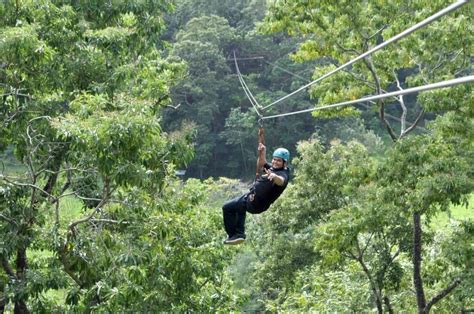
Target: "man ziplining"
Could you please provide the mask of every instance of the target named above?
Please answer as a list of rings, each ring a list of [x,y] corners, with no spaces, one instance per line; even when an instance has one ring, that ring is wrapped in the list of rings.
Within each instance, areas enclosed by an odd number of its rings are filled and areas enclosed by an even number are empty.
[[[247,211],[253,214],[265,212],[269,207],[281,194],[287,186],[289,179],[289,170],[287,166],[289,161],[289,151],[283,148],[279,148],[274,152],[271,164],[267,163],[265,158],[266,148],[261,140],[258,147],[259,154],[257,164],[257,177],[250,191],[241,196],[229,201],[223,205],[223,212],[224,224],[228,237],[223,243],[228,244],[238,244],[245,241],[245,219]],[[390,44],[395,42],[451,12],[468,3],[468,0],[461,0],[447,7],[413,26],[394,36],[326,74],[264,107],[260,106],[245,82],[239,70],[236,56],[234,51],[234,60],[238,77],[244,91],[258,116],[260,123],[264,120],[320,110],[353,105],[363,102],[398,96],[467,83],[474,82],[474,75],[466,76],[440,82],[383,94],[376,95],[319,107],[315,107],[297,111],[267,116],[263,116],[259,111],[274,105],[326,78],[381,49]],[[262,170],[266,173],[260,176]]]
[[[232,245],[239,244],[245,241],[245,224],[246,212],[253,214],[258,214],[267,210],[270,206],[281,194],[285,189],[289,181],[290,177],[288,166],[290,155],[288,150],[284,148],[279,148],[274,151],[271,163],[266,162],[266,146],[260,141],[258,148],[259,153],[257,163],[257,177],[254,183],[248,192],[225,203],[222,208],[224,224],[228,237],[224,242],[224,244]]]

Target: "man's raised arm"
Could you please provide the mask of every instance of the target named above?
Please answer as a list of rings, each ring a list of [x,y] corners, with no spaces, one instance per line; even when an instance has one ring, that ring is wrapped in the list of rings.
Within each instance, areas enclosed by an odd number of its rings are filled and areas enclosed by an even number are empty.
[[[258,153],[257,166],[258,172],[259,174],[264,165],[267,161],[266,160],[266,148],[264,144],[260,143],[259,142],[258,149]]]

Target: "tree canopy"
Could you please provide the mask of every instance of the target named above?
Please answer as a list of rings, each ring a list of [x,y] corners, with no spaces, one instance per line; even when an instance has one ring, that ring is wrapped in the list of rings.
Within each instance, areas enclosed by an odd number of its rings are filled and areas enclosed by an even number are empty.
[[[447,6],[445,1],[419,1],[404,3],[381,1],[188,1],[100,1],[8,0],[0,3],[0,257],[0,312],[285,312],[465,312],[473,310],[473,269],[474,115],[472,83],[371,102],[362,101],[353,106],[264,120],[267,151],[286,146],[291,152],[291,182],[280,198],[263,215],[248,215],[248,243],[237,248],[223,247],[222,203],[248,190],[256,159],[258,117],[239,82],[235,61],[250,91],[263,107],[271,104]],[[263,110],[265,116],[311,108],[465,76],[472,75],[473,30],[471,1],[410,35],[278,103]]]

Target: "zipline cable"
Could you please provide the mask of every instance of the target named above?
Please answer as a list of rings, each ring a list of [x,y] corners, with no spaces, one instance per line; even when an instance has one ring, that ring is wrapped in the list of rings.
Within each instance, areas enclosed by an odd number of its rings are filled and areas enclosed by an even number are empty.
[[[245,82],[241,74],[240,70],[238,66],[237,59],[234,50],[233,54],[234,56],[234,60],[238,77],[242,87],[249,100],[254,108],[254,109],[259,117],[258,124],[259,122],[258,137],[258,142],[262,144],[265,144],[265,132],[263,126],[262,114],[258,111],[257,107],[261,107],[260,106],[248,87]],[[259,159],[257,159],[256,172],[255,180],[257,180],[259,176],[260,170]]]
[[[407,29],[401,33],[380,44],[346,63],[333,70],[329,72],[317,79],[303,86],[291,93],[281,98],[262,108],[264,110],[286,99],[324,79],[358,61],[366,57],[390,44],[399,40],[404,37],[425,26],[439,18],[451,12],[468,3],[470,0],[460,0],[455,3],[447,7],[424,20]]]
[[[258,114],[257,108],[259,108],[260,110],[261,107],[256,99],[251,92],[249,88],[243,78],[243,77],[240,72],[239,72],[238,76],[242,86],[245,89],[247,96],[251,102]],[[259,115],[260,117],[260,114]]]
[[[234,53],[234,58],[233,60],[235,64],[236,70],[237,75],[243,89],[252,105],[255,109],[255,106],[259,106],[257,101],[256,100],[253,96],[250,90],[244,80],[241,73],[238,65],[236,56],[234,50],[233,55]]]
[[[260,106],[248,87],[243,78],[240,71],[236,58],[235,51],[233,52],[234,56],[234,60],[236,68],[236,70],[239,80],[244,91],[255,110],[258,116],[260,117],[263,115],[257,110],[262,106]]]
[[[243,79],[239,73],[238,74],[239,82],[240,82],[243,89],[248,99],[252,105],[256,112],[258,116],[262,116],[261,115],[258,110],[258,103],[254,100],[253,96],[250,91],[248,87]]]
[[[277,64],[273,63],[263,60],[263,61],[269,65],[273,66],[279,69],[284,72],[301,79],[307,82],[310,82],[310,80],[301,76],[286,69]],[[399,118],[390,114],[386,113],[385,112],[385,116],[397,121],[401,122],[402,120]],[[421,126],[415,125],[415,128],[417,128],[423,131],[427,132],[427,130]],[[361,104],[367,109],[369,109],[369,106],[364,104]],[[375,102],[371,101],[370,102],[371,104],[375,104]],[[413,124],[412,122],[408,121],[407,120],[408,123]],[[381,91],[385,92],[384,90]]]
[[[373,96],[365,97],[359,99],[348,101],[338,103],[324,106],[280,114],[268,116],[263,116],[261,119],[263,120],[293,115],[320,110],[333,108],[346,106],[356,104],[362,102],[377,100],[386,98],[414,93],[424,91],[448,87],[461,84],[474,82],[474,75],[453,79],[425,85],[420,86],[398,91]]]
[[[255,110],[257,114],[257,115],[261,116],[257,108],[259,106],[255,99],[251,93],[248,87],[242,77],[241,73],[238,70],[237,72],[238,78],[241,85],[248,99],[252,105]]]

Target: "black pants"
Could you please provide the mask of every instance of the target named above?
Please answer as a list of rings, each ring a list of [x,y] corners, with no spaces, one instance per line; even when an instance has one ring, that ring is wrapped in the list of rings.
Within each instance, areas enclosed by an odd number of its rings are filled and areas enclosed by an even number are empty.
[[[246,213],[247,211],[254,214],[263,212],[265,210],[259,210],[254,208],[248,199],[249,194],[247,193],[239,197],[233,199],[225,203],[222,208],[223,212],[224,223],[225,229],[229,237],[236,236],[241,236],[245,238],[245,225]]]

